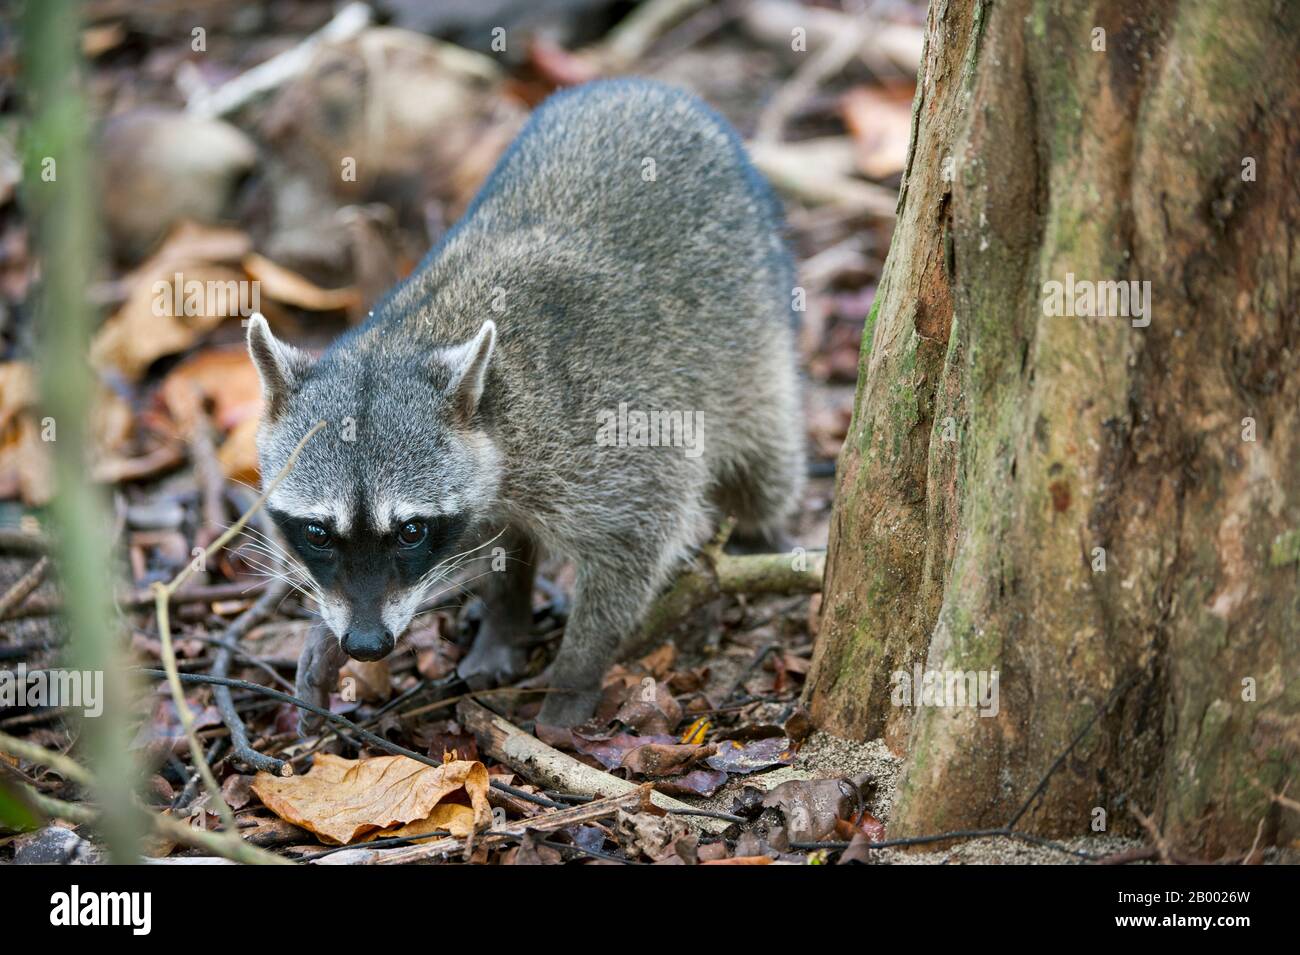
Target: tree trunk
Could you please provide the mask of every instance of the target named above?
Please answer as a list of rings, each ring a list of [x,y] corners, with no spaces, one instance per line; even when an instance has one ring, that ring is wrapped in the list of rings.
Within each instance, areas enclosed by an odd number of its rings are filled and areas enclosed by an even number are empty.
[[[897,228],[863,347],[855,414],[841,459],[821,631],[807,693],[814,718],[834,734],[884,738],[907,757],[890,836],[1005,824],[1058,757],[1100,712],[1018,827],[1065,837],[1095,830],[1134,831],[1136,807],[1180,847],[1211,854],[1264,844],[1300,837],[1300,815],[1272,800],[1300,766],[1300,191],[1300,5],[1279,0],[1000,0],[996,3],[932,0]],[[968,706],[918,705],[897,695],[912,670],[998,673],[997,715]],[[1087,283],[1149,282],[1148,309],[1105,293],[1088,309]]]

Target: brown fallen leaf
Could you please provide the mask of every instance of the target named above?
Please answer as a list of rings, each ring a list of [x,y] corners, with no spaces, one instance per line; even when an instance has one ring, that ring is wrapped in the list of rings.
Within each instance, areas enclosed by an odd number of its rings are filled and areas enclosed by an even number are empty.
[[[349,309],[359,305],[360,298],[356,288],[323,289],[302,276],[256,253],[251,253],[243,258],[243,267],[254,280],[260,283],[260,292],[271,299],[311,311],[332,311]]]
[[[638,775],[660,777],[677,775],[686,772],[691,766],[714,753],[717,748],[713,745],[648,743],[637,747],[625,754],[620,766]]]
[[[318,754],[310,773],[285,779],[259,772],[251,788],[275,815],[310,831],[328,843],[341,844],[380,837],[411,836],[442,829],[462,837],[491,823],[491,812],[487,797],[489,780],[486,768],[478,761],[453,761],[434,768],[404,756],[387,756],[353,761],[328,754]]]
[[[720,770],[704,769],[696,769],[682,776],[656,782],[656,790],[667,795],[678,796],[692,796],[709,797],[715,794],[729,779],[728,774]]]
[[[722,740],[717,743],[717,752],[706,761],[709,767],[735,774],[748,774],[777,765],[792,765],[797,751],[786,737],[771,737],[740,744],[733,740]]]
[[[260,472],[256,441],[258,422],[257,418],[249,418],[235,427],[222,443],[218,451],[217,457],[223,473],[229,480],[251,485],[257,482]]]
[[[389,663],[387,659],[367,662],[348,659],[340,671],[340,685],[344,690],[345,699],[368,702],[385,702],[391,697],[392,691]]]
[[[678,816],[657,816],[642,812],[629,812],[619,809],[616,816],[615,833],[619,842],[629,854],[641,854],[657,863],[678,855],[678,841],[692,836],[686,823]]]
[[[906,164],[911,130],[911,106],[915,91],[910,84],[882,89],[874,87],[857,87],[847,92],[840,102],[845,122],[853,136],[858,169],[870,179],[884,179],[902,172]]]
[[[245,348],[241,346],[207,349],[182,362],[166,376],[159,390],[159,396],[182,436],[191,428],[197,409],[210,404],[213,423],[227,435],[218,450],[218,460],[226,477],[238,482],[255,483],[259,472],[255,438],[263,403],[259,378]]]
[[[883,834],[883,827],[865,812],[863,805],[865,795],[874,785],[874,778],[867,773],[853,778],[793,780],[776,785],[763,799],[763,806],[779,808],[786,820],[790,840],[798,842],[817,842],[836,832],[847,838],[855,827],[850,823],[845,823],[849,828],[849,833],[839,833],[839,825],[849,818],[861,817],[877,824],[879,831],[867,823],[862,826],[863,832]]]
[[[48,451],[53,434],[42,434],[43,426],[36,421],[33,406],[38,395],[33,367],[23,362],[0,363],[0,497],[6,498],[18,495],[29,505],[38,506],[48,502],[53,494],[51,464]]]
[[[254,779],[252,776],[236,774],[228,777],[222,783],[222,796],[230,808],[237,810],[243,808],[252,799],[252,784]]]
[[[166,375],[159,389],[159,396],[173,419],[183,430],[190,423],[188,419],[194,413],[194,394],[210,405],[213,422],[225,432],[250,419],[256,420],[262,411],[262,397],[260,380],[245,347],[241,345],[206,349],[180,363]]]
[[[682,708],[673,697],[668,686],[647,676],[635,686],[630,688],[630,692],[614,718],[641,735],[672,735],[682,716]]]
[[[627,755],[633,751],[648,744],[671,744],[676,741],[670,736],[660,735],[639,736],[628,732],[593,738],[567,730],[543,726],[538,732],[539,738],[556,748],[567,749],[593,757],[606,769],[613,769],[622,766]]]
[[[868,812],[863,812],[856,822],[846,819],[837,819],[834,829],[837,839],[850,840],[860,834],[866,836],[869,842],[879,842],[885,839],[886,829],[885,824]]]
[[[186,350],[227,318],[240,315],[252,301],[252,291],[243,270],[236,263],[248,251],[248,236],[236,230],[209,228],[186,223],[178,227],[150,259],[124,280],[129,289],[126,301],[100,328],[91,345],[91,362],[96,368],[115,370],[130,381],[137,381],[155,359]]]

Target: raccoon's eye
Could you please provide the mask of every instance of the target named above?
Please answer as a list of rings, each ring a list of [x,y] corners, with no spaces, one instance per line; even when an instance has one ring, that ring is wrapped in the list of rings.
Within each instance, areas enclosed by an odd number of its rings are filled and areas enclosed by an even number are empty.
[[[397,536],[400,543],[407,547],[413,547],[423,542],[427,536],[428,530],[426,523],[418,521],[408,521],[399,528]]]
[[[317,524],[307,524],[303,530],[304,536],[308,543],[317,548],[325,548],[331,543],[331,535],[326,529]]]

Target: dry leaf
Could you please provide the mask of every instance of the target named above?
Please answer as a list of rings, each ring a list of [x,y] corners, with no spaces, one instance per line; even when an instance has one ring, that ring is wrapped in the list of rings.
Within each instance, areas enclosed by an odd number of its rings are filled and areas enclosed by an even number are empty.
[[[260,283],[260,293],[276,301],[313,311],[331,311],[348,309],[359,305],[359,294],[355,288],[323,289],[302,276],[256,253],[250,253],[242,259],[244,268],[252,278]]]
[[[871,87],[857,87],[847,92],[841,101],[844,119],[854,138],[858,170],[869,179],[884,179],[902,172],[906,164],[911,128],[911,106],[915,91],[910,85],[886,89]]]
[[[218,461],[225,476],[232,481],[252,485],[256,484],[260,474],[256,443],[256,435],[258,428],[258,419],[250,418],[238,425],[229,435],[218,450]]]
[[[647,743],[631,750],[624,755],[621,766],[636,775],[659,777],[674,776],[687,772],[691,766],[714,753],[717,747],[711,745],[692,745],[653,743]]]
[[[329,843],[344,844],[362,839],[416,835],[441,829],[463,837],[491,822],[491,812],[487,798],[489,780],[486,768],[480,762],[454,761],[435,768],[404,756],[387,756],[353,761],[328,754],[319,754],[307,775],[282,778],[259,772],[252,789],[272,812],[285,820],[310,831]]]
[[[210,405],[213,421],[227,436],[218,450],[218,460],[226,477],[237,482],[255,483],[259,472],[255,438],[263,403],[258,375],[244,346],[205,350],[181,363],[166,376],[159,391],[160,398],[183,435],[188,430],[200,401]]]
[[[192,396],[196,394],[211,405],[213,422],[225,432],[250,419],[256,420],[262,412],[262,401],[260,380],[244,345],[207,349],[183,361],[166,376],[158,393],[172,417],[184,428],[189,424],[188,416],[192,411]]]
[[[98,368],[115,370],[131,381],[139,380],[151,363],[164,356],[184,351],[226,318],[239,315],[245,298],[251,303],[253,295],[243,271],[223,264],[246,254],[250,240],[238,230],[204,228],[187,222],[172,233],[157,253],[125,280],[130,290],[124,304],[100,329],[91,346],[91,362]],[[177,310],[177,294],[181,300]]]
[[[37,390],[33,367],[23,362],[0,363],[0,497],[7,498],[17,495],[28,505],[39,506],[48,502],[52,496],[52,474],[46,441],[42,440],[41,427],[31,413]]]

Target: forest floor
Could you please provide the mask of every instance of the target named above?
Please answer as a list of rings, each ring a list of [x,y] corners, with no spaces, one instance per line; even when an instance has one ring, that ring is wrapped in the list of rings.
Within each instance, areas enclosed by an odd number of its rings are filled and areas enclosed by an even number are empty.
[[[147,588],[172,578],[256,499],[252,436],[261,401],[236,308],[158,315],[150,289],[176,274],[257,284],[261,309],[283,337],[315,349],[363,318],[370,302],[410,269],[456,218],[531,108],[553,89],[597,76],[631,72],[688,86],[733,121],[784,198],[806,300],[800,343],[812,472],[794,542],[811,554],[827,546],[835,458],[850,421],[861,342],[890,239],[892,203],[904,168],[924,4],[878,3],[857,49],[825,53],[850,20],[833,6],[817,7],[808,41],[826,54],[818,71],[789,51],[789,16],[807,19],[797,3],[699,4],[670,28],[630,37],[625,4],[594,3],[553,23],[509,26],[509,53],[493,52],[470,4],[433,5],[465,16],[454,22],[410,4],[375,3],[387,26],[355,24],[261,91],[246,92],[251,68],[304,45],[330,18],[324,4],[274,4],[274,13],[207,6],[199,44],[194,17],[91,2],[84,34],[108,256],[92,295],[104,313],[91,356],[101,383],[93,476],[111,490],[132,665],[158,668],[163,647]],[[646,653],[611,672],[597,720],[573,733],[543,734],[546,743],[579,765],[656,789],[729,819],[659,813],[643,803],[551,831],[483,840],[468,853],[477,862],[1063,862],[1074,856],[1000,837],[946,844],[940,852],[867,848],[885,837],[901,757],[878,741],[850,742],[813,730],[799,701],[815,635],[815,595],[713,599]],[[239,686],[230,700],[257,753],[293,763],[294,776],[257,775],[233,754],[212,685],[186,684],[198,736],[244,839],[295,859],[346,841],[321,820],[348,798],[337,788],[328,807],[310,784],[313,753],[333,753],[359,768],[407,751],[409,787],[464,772],[424,813],[454,832],[491,806],[494,830],[539,821],[592,795],[541,784],[462,724],[466,710],[438,704],[477,628],[477,605],[469,592],[444,594],[382,663],[348,667],[356,698],[335,697],[330,709],[354,724],[340,732],[298,737],[296,707]],[[20,123],[11,89],[0,135],[0,282],[6,352],[0,375],[5,444],[0,449],[0,592],[23,583],[0,612],[0,665],[59,666],[63,636],[57,582],[39,557],[49,488],[32,382],[30,290],[34,275],[16,168]],[[259,607],[270,587],[254,531],[211,558],[172,604],[180,671],[200,675],[228,665],[230,677],[287,690],[314,607],[296,591]],[[215,829],[221,805],[201,784],[172,697],[142,677],[130,726],[148,803],[160,814]],[[0,861],[99,859],[93,828],[54,816],[36,831],[0,837]],[[0,704],[0,732],[79,759],[77,724],[58,708]],[[545,564],[535,599],[539,667],[562,633],[571,568]],[[33,759],[0,756],[0,769],[46,796],[79,803],[91,795],[72,778]],[[347,809],[357,838],[407,839],[414,822],[358,793]],[[534,697],[481,697],[526,731],[538,706]],[[184,839],[157,838],[149,852],[162,862],[212,854]],[[1066,843],[1102,857],[1137,845],[1108,837]],[[367,725],[387,747],[356,738],[357,725]],[[416,116],[406,107],[411,89],[424,89]],[[355,177],[339,176],[340,158],[355,160]],[[212,641],[232,638],[236,655]]]

